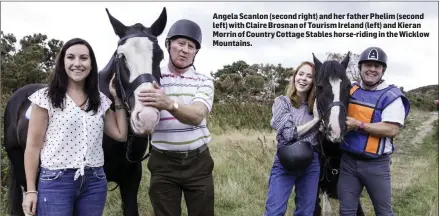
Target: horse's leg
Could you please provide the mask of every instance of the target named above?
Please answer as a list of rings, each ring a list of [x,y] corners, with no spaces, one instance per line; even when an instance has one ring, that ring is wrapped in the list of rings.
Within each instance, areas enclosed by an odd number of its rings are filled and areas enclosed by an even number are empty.
[[[139,214],[138,210],[137,197],[140,185],[142,174],[142,163],[136,163],[134,164],[129,164],[130,168],[127,172],[124,172],[126,176],[121,180],[120,186],[120,190],[122,202],[123,214],[125,216],[138,216]]]
[[[7,151],[8,157],[11,161],[9,169],[10,173],[9,186],[8,192],[9,210],[9,214],[16,216],[24,216],[23,207],[22,209],[22,204],[24,197],[23,189],[26,187],[25,175],[24,166],[24,152],[19,148],[14,148]]]
[[[322,211],[320,203],[320,199],[319,195],[320,189],[319,191],[320,187],[320,182],[319,182],[318,186],[317,190],[318,189],[317,197],[316,199],[315,208],[313,216],[320,216],[322,215]]]

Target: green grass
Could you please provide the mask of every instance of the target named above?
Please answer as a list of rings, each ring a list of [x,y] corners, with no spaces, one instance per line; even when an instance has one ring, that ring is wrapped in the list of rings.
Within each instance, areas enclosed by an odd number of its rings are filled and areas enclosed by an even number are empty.
[[[411,162],[415,164],[419,164],[419,169],[405,170],[408,172],[413,172],[414,179],[410,185],[404,190],[400,190],[395,194],[394,205],[396,215],[407,216],[417,215],[430,216],[438,216],[438,134],[437,119],[434,126],[432,132],[427,135],[421,144],[419,148],[413,150],[411,157],[407,162]]]
[[[215,207],[216,215],[238,216],[257,215],[262,215],[264,211],[269,172],[273,161],[273,156],[275,151],[274,132],[251,130],[230,130],[224,133],[213,135],[213,140],[210,146],[215,163],[214,173],[215,191]],[[393,162],[391,167],[393,190],[393,207],[396,215],[423,215],[437,215],[437,187],[438,183],[437,162],[437,128],[433,128],[431,132],[427,134],[425,139],[421,139],[415,145],[413,137],[421,134],[420,129],[424,127],[428,129],[428,124],[422,125],[430,116],[428,113],[414,110],[409,117],[406,127],[395,140],[398,146],[398,150],[392,157]],[[147,191],[147,186],[149,182],[149,173],[145,167],[140,193],[138,194],[141,215],[153,215]],[[120,201],[118,197],[118,192],[110,192],[105,212],[106,216],[121,215],[120,208]],[[361,199],[367,215],[374,215],[373,208],[365,189]],[[294,190],[289,203],[288,215],[291,215],[294,208]],[[338,204],[336,200],[331,200],[333,215],[338,215]],[[182,201],[183,215],[187,215]]]
[[[255,215],[263,215],[267,190],[268,177],[272,163],[275,149],[274,132],[251,130],[230,130],[224,133],[213,135],[213,140],[210,146],[215,163],[214,175],[215,189],[215,207],[216,215],[238,216]],[[420,133],[419,128],[423,127],[422,122],[430,117],[428,113],[414,110],[411,115],[405,128],[394,141],[399,143],[398,152],[392,156],[393,163],[391,168],[393,189],[393,207],[396,215],[437,215],[437,142],[438,138],[430,133],[416,145],[412,144],[413,139],[409,139]],[[149,182],[149,173],[145,167],[140,193],[138,194],[141,215],[153,215],[147,191],[147,186]],[[120,201],[118,197],[118,192],[110,192],[109,199],[105,212],[105,216],[120,215]],[[367,215],[374,215],[373,208],[366,191],[364,189],[362,200]],[[337,200],[331,200],[333,215],[337,215],[338,205]],[[294,208],[294,201],[290,198],[288,214],[290,216]],[[183,215],[187,215],[185,211],[184,201],[182,201]],[[293,191],[291,198],[295,197]],[[437,129],[431,130],[437,133]]]
[[[224,216],[245,216],[262,215],[265,208],[268,178],[275,150],[275,133],[270,129],[269,124],[271,113],[271,106],[236,104],[231,106],[223,105],[215,105],[215,110],[209,118],[209,127],[212,132],[213,141],[209,144],[215,163],[214,173],[215,191],[215,209],[216,215]],[[433,129],[436,135],[428,134],[425,139],[420,139],[418,144],[413,143],[422,133],[420,129],[429,126],[422,123],[432,115],[427,112],[413,108],[404,128],[395,140],[397,151],[392,157],[392,167],[393,203],[395,215],[437,215],[437,189],[438,181],[437,164],[437,129]],[[146,167],[147,161],[144,160],[143,175],[138,197],[140,215],[148,216],[153,215],[148,193],[149,177],[149,172]],[[122,216],[119,189],[109,192],[104,215],[109,216]],[[373,208],[365,191],[362,198],[367,215],[374,215]],[[336,200],[331,200],[333,215],[337,215],[338,204]],[[294,208],[294,200],[289,199],[288,214],[290,216]],[[2,207],[4,207],[5,199],[4,194],[6,187],[2,192]],[[184,201],[182,201],[183,215],[187,215]],[[111,182],[107,188],[111,189],[115,186]],[[6,168],[3,162],[1,168]],[[294,191],[290,197],[294,198]],[[2,180],[7,179],[2,175]]]

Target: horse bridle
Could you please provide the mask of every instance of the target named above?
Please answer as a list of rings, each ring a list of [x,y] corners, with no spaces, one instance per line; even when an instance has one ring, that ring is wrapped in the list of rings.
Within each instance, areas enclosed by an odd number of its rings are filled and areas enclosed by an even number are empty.
[[[131,110],[129,106],[128,99],[134,92],[137,87],[144,83],[152,83],[155,81],[158,83],[154,76],[151,74],[141,74],[134,80],[126,86],[124,86],[121,80],[121,71],[123,70],[130,71],[126,66],[125,61],[125,57],[122,53],[116,55],[115,62],[116,74],[116,78],[118,82],[119,88],[121,92],[122,101],[129,114],[131,114]],[[157,43],[157,38],[144,32],[135,32],[137,33],[130,34],[126,36],[121,38],[118,43],[118,46],[128,39],[134,37],[146,37],[153,38]]]
[[[121,77],[122,70],[129,71],[125,63],[125,57],[122,53],[118,54],[116,50],[115,57],[115,63],[114,61],[115,69],[115,77],[121,94],[121,98],[122,102],[126,109],[128,113],[127,119],[128,123],[131,115],[131,109],[129,105],[129,99],[134,93],[135,89],[139,86],[144,83],[151,83],[156,82],[159,84],[156,79],[152,74],[140,74],[136,79],[129,83],[125,86],[122,82]],[[148,153],[139,160],[134,161],[129,158],[129,154],[131,153],[132,149],[132,144],[134,137],[134,133],[130,123],[128,129],[128,138],[126,146],[126,159],[131,163],[138,163],[144,160],[150,156],[151,150],[149,136],[148,137],[147,145],[149,150]],[[128,39],[134,37],[145,37],[152,38],[156,43],[158,39],[154,36],[143,32],[137,32],[123,37],[118,41],[118,46]]]
[[[318,123],[318,126],[323,125],[324,127],[324,132],[322,133],[326,133],[327,126],[325,125],[324,118],[332,107],[337,106],[342,107],[344,112],[347,114],[347,110],[345,105],[340,101],[335,101],[337,102],[332,102],[328,108],[326,110],[322,109],[321,104],[317,102],[317,107],[320,117],[320,119]],[[323,167],[328,167],[331,171],[332,175],[337,175],[338,173],[338,169],[335,169],[331,168],[330,163],[330,159],[331,161],[332,157],[328,157],[325,155],[322,143],[323,143],[324,136],[319,136],[320,138],[320,148],[324,161]],[[326,169],[323,169],[323,173],[322,176],[319,181],[321,181],[326,177],[327,182],[332,182],[326,174]]]
[[[347,110],[344,104],[340,101],[335,101],[337,102],[332,102],[328,108],[323,112],[323,110],[320,103],[317,104],[318,111],[320,116],[320,120],[319,123],[323,123],[324,127],[325,125],[324,118],[328,113],[332,107],[337,106],[339,106],[343,108],[344,113],[348,114],[347,113]]]

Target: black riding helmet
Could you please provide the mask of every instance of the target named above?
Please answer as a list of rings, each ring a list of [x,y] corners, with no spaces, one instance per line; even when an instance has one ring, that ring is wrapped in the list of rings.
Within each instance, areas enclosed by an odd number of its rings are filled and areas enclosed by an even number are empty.
[[[387,55],[381,48],[377,47],[370,47],[366,49],[360,54],[358,65],[358,66],[361,72],[361,64],[366,61],[373,61],[377,62],[382,65],[383,65],[384,71],[383,69],[383,75],[387,67],[387,63],[388,59]],[[360,78],[363,79],[361,75],[360,73]],[[379,79],[378,83],[381,81],[381,77],[380,80]],[[378,84],[377,83],[376,83],[371,86]]]
[[[385,69],[387,66],[387,55],[381,48],[377,47],[370,47],[366,49],[360,54],[358,65],[360,66],[364,61],[375,61],[381,63],[384,67]]]
[[[296,141],[294,140],[289,142],[285,145],[280,146],[277,151],[277,155],[281,164],[288,170],[296,170],[305,168],[313,161],[314,151],[311,143],[306,141]]]
[[[168,46],[168,52],[170,59],[170,60],[176,68],[183,69],[193,66],[193,62],[187,66],[182,68],[175,65],[170,55],[170,40],[181,37],[186,38],[192,41],[196,44],[196,48],[197,50],[201,48],[202,38],[202,34],[201,29],[198,24],[190,20],[185,19],[181,19],[174,23],[171,27],[168,33],[166,38],[166,42]]]

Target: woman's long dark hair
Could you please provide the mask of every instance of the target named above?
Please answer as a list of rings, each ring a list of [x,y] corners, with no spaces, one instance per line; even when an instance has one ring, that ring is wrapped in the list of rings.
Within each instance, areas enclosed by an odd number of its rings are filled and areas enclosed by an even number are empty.
[[[65,67],[64,60],[67,49],[74,45],[78,45],[79,44],[84,45],[88,48],[91,60],[91,70],[90,74],[86,78],[85,83],[84,90],[88,97],[89,105],[85,111],[89,113],[92,109],[95,115],[101,103],[100,100],[100,95],[98,87],[98,72],[97,63],[96,59],[95,54],[91,46],[86,40],[79,38],[73,38],[65,43],[60,52],[57,58],[54,70],[50,79],[48,89],[48,96],[51,101],[52,105],[56,108],[64,109],[64,105],[68,83],[68,76],[66,72]]]

